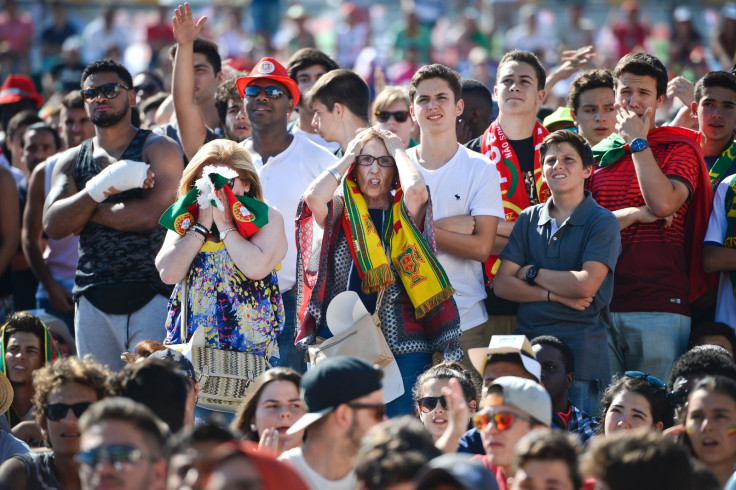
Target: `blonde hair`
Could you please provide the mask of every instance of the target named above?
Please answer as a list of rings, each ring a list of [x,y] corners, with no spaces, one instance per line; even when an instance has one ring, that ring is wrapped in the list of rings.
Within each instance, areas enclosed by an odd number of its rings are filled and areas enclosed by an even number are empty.
[[[187,194],[193,187],[195,182],[203,168],[208,165],[220,164],[229,166],[238,173],[239,178],[245,183],[250,183],[249,196],[262,201],[263,197],[261,184],[251,158],[249,152],[233,141],[224,139],[216,139],[202,146],[197,152],[184,170],[178,189],[178,197],[180,198]]]
[[[397,102],[403,102],[407,105],[407,111],[411,105],[407,89],[401,86],[387,86],[378,94],[374,100],[372,118],[375,119],[375,112],[387,110],[392,105]]]

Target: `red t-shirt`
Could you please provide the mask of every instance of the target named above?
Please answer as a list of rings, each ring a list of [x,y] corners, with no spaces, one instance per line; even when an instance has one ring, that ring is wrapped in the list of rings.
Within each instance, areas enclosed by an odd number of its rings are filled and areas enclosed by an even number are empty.
[[[609,308],[613,312],[662,312],[689,315],[690,311],[688,302],[689,286],[688,262],[685,251],[685,225],[690,205],[689,198],[678,211],[670,227],[665,228],[663,219],[648,224],[636,223],[621,231],[622,252],[615,269],[613,298]],[[589,182],[589,187],[597,203],[612,211],[628,207],[637,207],[645,205],[631,155],[627,154],[616,163],[606,167],[596,168]],[[699,159],[693,148],[680,142],[657,145],[651,149],[665,176],[681,182],[687,186],[692,197],[699,184]]]
[[[509,488],[507,484],[506,478],[503,473],[501,467],[491,465],[489,459],[487,455],[477,455],[470,459],[475,460],[480,460],[488,469],[495,477],[498,485],[498,490],[508,490]]]

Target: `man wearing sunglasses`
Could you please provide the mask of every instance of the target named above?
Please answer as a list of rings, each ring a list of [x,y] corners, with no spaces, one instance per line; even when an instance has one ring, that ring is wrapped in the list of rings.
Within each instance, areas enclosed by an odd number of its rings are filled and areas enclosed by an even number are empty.
[[[147,407],[127,398],[113,397],[94,404],[85,413],[80,421],[81,437],[79,451],[74,459],[78,465],[82,490],[93,490],[115,488],[121,490],[138,490],[142,489],[161,490],[165,488],[167,465],[165,457],[168,429]]]
[[[281,366],[290,367],[302,373],[306,370],[303,351],[297,350],[294,344],[296,336],[296,291],[297,263],[295,221],[287,218],[296,216],[298,205],[306,189],[317,176],[335,163],[336,159],[329,150],[312,142],[303,132],[288,133],[287,126],[288,118],[300,100],[300,90],[281,64],[272,58],[262,58],[247,77],[236,79],[236,85],[244,103],[251,126],[252,137],[241,144],[250,153],[259,175],[265,200],[276,208],[285,216],[284,223],[288,247],[286,255],[277,274],[285,310],[286,323],[278,339]]]
[[[131,111],[135,104],[135,94],[132,90],[132,77],[125,67],[110,59],[93,62],[84,69],[81,92],[87,112],[95,127],[95,137],[64,153],[54,168],[52,186],[45,204],[43,219],[44,230],[51,239],[59,239],[75,233],[80,235],[79,256],[73,293],[76,304],[75,325],[77,347],[80,357],[90,353],[100,362],[118,370],[123,366],[119,355],[139,339],[162,339],[165,335],[165,317],[170,288],[162,283],[154,263],[155,257],[163,242],[165,231],[158,223],[161,214],[171,203],[181,175],[182,154],[178,145],[169,139],[131,125]]]
[[[370,127],[369,118],[370,90],[365,80],[352,70],[344,69],[338,69],[330,72],[319,78],[309,92],[307,101],[314,114],[312,124],[323,138],[329,142],[338,142],[340,147],[334,154],[340,159],[360,128]]]
[[[472,424],[481,434],[486,455],[479,457],[496,477],[500,489],[507,489],[507,480],[512,474],[511,470],[516,444],[523,436],[536,429],[549,428],[551,424],[552,412],[551,400],[547,392],[539,383],[519,377],[507,376],[496,379],[487,389],[481,403],[482,409],[472,417]]]
[[[358,485],[354,469],[356,455],[363,437],[370,428],[383,420],[385,411],[384,396],[381,382],[382,372],[367,362],[353,357],[337,356],[320,362],[303,376],[300,387],[301,396],[309,411],[288,429],[287,434],[294,434],[306,429],[306,437],[303,445],[283,453],[279,458],[297,471],[311,489],[352,490]]]
[[[19,455],[9,459],[0,466],[0,488],[80,488],[79,476],[74,457],[79,450],[79,419],[91,404],[109,395],[110,388],[108,383],[109,371],[90,359],[82,360],[76,357],[67,357],[39,370],[34,379],[36,394],[34,400],[36,421],[50,450]]]

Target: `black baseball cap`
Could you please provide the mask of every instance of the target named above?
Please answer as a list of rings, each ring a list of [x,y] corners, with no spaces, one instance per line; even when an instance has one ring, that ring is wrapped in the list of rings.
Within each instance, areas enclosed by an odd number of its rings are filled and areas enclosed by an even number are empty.
[[[383,373],[379,368],[366,361],[357,358],[345,356],[336,356],[322,361],[306,373],[302,378],[300,386],[300,395],[308,411],[287,430],[287,434],[292,434],[300,431],[329,413],[338,406],[382,389],[381,379]]]

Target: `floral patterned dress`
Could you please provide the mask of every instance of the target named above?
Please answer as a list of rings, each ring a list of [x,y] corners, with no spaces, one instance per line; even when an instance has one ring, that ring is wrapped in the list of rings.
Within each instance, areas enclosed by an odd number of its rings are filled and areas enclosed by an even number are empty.
[[[206,346],[210,348],[250,353],[271,359],[278,358],[277,337],[284,327],[285,318],[283,303],[276,276],[273,272],[261,280],[250,280],[234,264],[223,243],[206,242],[195,257],[186,279],[188,286],[188,302],[187,341],[197,328],[205,328]],[[177,284],[168,303],[167,332],[166,344],[181,343],[181,302],[182,284]]]

